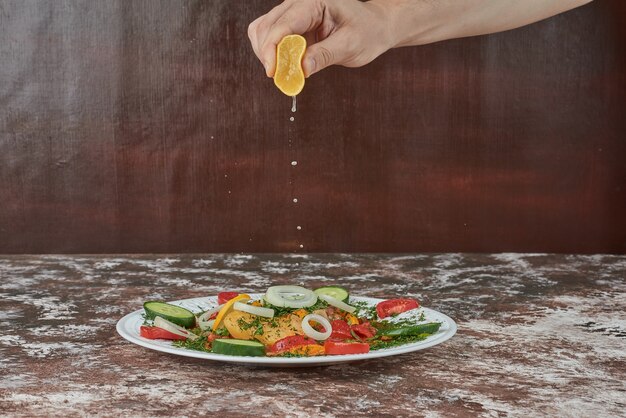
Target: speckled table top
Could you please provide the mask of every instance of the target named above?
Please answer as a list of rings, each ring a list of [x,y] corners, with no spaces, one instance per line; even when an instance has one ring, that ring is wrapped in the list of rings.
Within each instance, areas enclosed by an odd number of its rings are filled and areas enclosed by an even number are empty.
[[[626,256],[595,255],[591,256],[520,254],[467,255],[459,254],[421,255],[288,255],[85,256],[0,256],[0,416],[200,416],[217,412],[224,416],[442,416],[624,416],[626,400]],[[296,282],[312,287],[329,282],[342,283],[355,294],[377,297],[408,295],[420,299],[424,305],[446,313],[457,321],[459,332],[450,341],[424,351],[358,363],[299,369],[254,368],[180,357],[151,351],[123,340],[115,331],[115,322],[125,314],[140,308],[145,299],[173,300],[210,295],[226,289],[260,292],[272,284]]]

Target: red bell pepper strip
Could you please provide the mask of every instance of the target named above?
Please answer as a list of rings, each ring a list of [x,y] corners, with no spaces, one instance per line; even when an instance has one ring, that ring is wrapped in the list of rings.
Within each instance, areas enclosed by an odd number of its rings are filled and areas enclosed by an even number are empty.
[[[336,341],[326,340],[324,344],[325,353],[328,355],[356,354],[361,354],[368,353],[370,349],[370,345],[366,343],[348,342],[342,342]]]
[[[363,323],[351,326],[352,331],[359,337],[364,339],[368,339],[374,337],[378,331],[367,321]]]

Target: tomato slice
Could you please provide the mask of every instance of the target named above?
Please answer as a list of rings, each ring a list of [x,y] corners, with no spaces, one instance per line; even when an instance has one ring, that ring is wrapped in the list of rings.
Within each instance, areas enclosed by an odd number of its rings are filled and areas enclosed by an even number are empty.
[[[217,297],[218,305],[222,305],[223,304],[237,296],[240,293],[236,292],[220,292]]]
[[[299,346],[308,345],[317,345],[316,341],[313,340],[300,335],[296,335],[294,336],[289,336],[277,341],[273,345],[269,347],[268,352],[275,354],[279,354],[292,349]]]
[[[351,326],[352,331],[357,335],[362,338],[367,339],[374,337],[378,331],[367,321],[361,324]]]
[[[186,340],[186,337],[177,335],[166,330],[157,327],[141,326],[140,329],[140,335],[145,338],[150,339],[155,339],[176,340]]]
[[[231,337],[221,336],[219,335],[214,333],[210,333],[207,337],[207,342],[211,343],[216,339],[220,338],[221,339],[229,338]]]
[[[356,354],[361,354],[368,353],[370,349],[370,345],[366,343],[350,342],[342,342],[336,341],[326,340],[324,344],[325,353],[328,355]]]
[[[335,320],[331,322],[332,330],[331,336],[328,338],[331,340],[344,341],[342,340],[352,339],[353,337],[350,331],[350,327],[345,320]]]
[[[419,302],[413,299],[390,299],[377,304],[376,308],[379,318],[383,318],[402,313],[412,309],[415,309],[419,307]]]

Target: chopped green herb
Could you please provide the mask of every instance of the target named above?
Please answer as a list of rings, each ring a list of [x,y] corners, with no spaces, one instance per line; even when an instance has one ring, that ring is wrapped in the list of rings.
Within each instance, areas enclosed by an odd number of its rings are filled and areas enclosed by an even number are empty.
[[[220,336],[228,336],[230,335],[228,331],[225,327],[221,327],[214,331],[212,331],[216,334]]]
[[[206,348],[207,342],[207,338],[204,336],[202,336],[194,341],[188,340],[183,340],[173,341],[173,345],[177,347],[189,349],[193,350],[207,352],[211,352]]]
[[[328,307],[329,306],[328,303],[320,299],[318,299],[318,300],[313,306],[306,308],[302,308],[304,309],[310,313],[320,309],[324,309]]]
[[[303,309],[309,313],[316,311],[314,310],[324,309],[329,306],[326,302],[322,300],[318,300],[315,304],[309,307],[305,308],[293,308],[279,307],[271,304],[263,299],[263,306],[269,308],[273,309],[275,312],[274,316],[277,317],[283,316],[291,314],[300,309]]]
[[[153,319],[148,318],[148,317],[145,312],[141,314],[143,321],[142,325],[147,326],[153,326],[154,324],[154,323]]]
[[[305,354],[297,354],[289,352],[287,352],[280,354],[276,355],[276,357],[292,358],[299,357],[307,357],[307,355]]]
[[[394,347],[407,344],[416,342],[421,341],[427,338],[431,334],[422,334],[414,336],[407,336],[397,337],[390,340],[383,340],[377,339],[369,341],[370,345],[370,350],[376,350]]]
[[[368,303],[364,301],[359,301],[357,302],[351,302],[351,305],[356,308],[354,315],[358,317],[364,317],[369,320],[376,319],[377,315],[376,306]]]

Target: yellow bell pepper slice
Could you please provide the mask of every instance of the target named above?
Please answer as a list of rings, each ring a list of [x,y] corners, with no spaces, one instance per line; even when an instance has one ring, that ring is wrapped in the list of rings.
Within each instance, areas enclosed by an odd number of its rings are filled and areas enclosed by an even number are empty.
[[[315,344],[307,344],[291,348],[287,352],[291,354],[305,356],[316,356],[325,354],[325,350],[323,346]]]
[[[348,313],[345,317],[346,318],[346,322],[350,325],[355,325],[359,324],[359,320],[358,319],[355,315],[351,314]]]
[[[292,313],[296,315],[302,319],[303,319],[309,312],[304,309],[299,309],[295,311]]]
[[[213,331],[216,331],[219,327],[224,318],[233,308],[235,302],[248,300],[252,298],[247,294],[239,294],[239,295],[227,301],[219,312],[216,318],[212,328]]]

